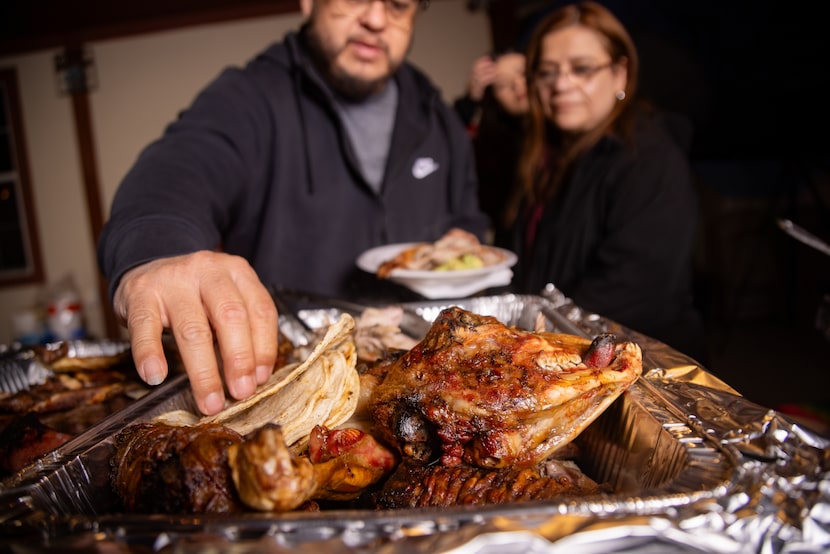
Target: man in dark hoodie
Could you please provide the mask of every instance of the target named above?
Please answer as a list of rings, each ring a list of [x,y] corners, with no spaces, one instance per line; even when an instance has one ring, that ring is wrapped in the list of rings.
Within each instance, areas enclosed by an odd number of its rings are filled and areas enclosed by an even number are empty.
[[[477,205],[477,186],[471,149],[465,130],[427,77],[406,61],[420,0],[300,0],[305,25],[258,55],[246,67],[227,69],[208,85],[162,136],[143,151],[119,187],[98,246],[99,266],[110,284],[115,312],[129,329],[136,370],[147,384],[160,384],[169,372],[161,341],[163,328],[173,331],[199,409],[207,415],[220,411],[224,404],[223,378],[232,398],[245,399],[270,375],[277,356],[277,312],[264,283],[329,295],[358,296],[360,276],[354,262],[361,252],[382,244],[436,239],[452,227],[462,227],[482,237],[489,223]],[[221,358],[221,372],[213,341]]]

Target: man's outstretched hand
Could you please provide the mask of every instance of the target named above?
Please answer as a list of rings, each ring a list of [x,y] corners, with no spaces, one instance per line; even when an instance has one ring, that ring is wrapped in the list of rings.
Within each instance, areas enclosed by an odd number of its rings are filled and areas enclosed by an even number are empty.
[[[162,344],[162,331],[169,328],[174,335],[198,408],[206,415],[213,415],[223,409],[225,401],[223,379],[229,393],[234,399],[245,399],[270,377],[277,359],[277,310],[267,290],[246,260],[227,254],[208,251],[202,251],[191,254],[155,260],[134,268],[123,275],[114,297],[114,310],[129,330],[132,353],[138,374],[148,384],[157,385],[163,382],[169,371]]]

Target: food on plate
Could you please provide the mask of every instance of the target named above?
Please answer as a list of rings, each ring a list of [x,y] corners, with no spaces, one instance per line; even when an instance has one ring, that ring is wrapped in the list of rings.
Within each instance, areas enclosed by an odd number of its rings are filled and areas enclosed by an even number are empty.
[[[432,243],[419,243],[409,248],[404,249],[392,258],[381,263],[378,268],[376,273],[379,278],[389,278],[396,269],[436,271],[448,271],[479,268],[494,265],[504,261],[504,254],[500,250],[481,244],[477,237],[473,234],[458,228],[453,228],[438,240]]]
[[[438,458],[445,467],[465,464],[486,468],[527,467],[537,464],[571,441],[638,378],[642,371],[642,355],[639,346],[630,342],[615,344],[608,354],[609,337],[600,337],[595,341],[567,334],[536,333],[508,327],[493,317],[474,314],[456,306],[443,309],[422,342],[393,363],[386,377],[375,389],[370,400],[370,410],[380,438],[396,446],[403,455],[429,464]]]
[[[355,328],[347,315],[331,326],[306,362],[277,370],[281,385],[265,384],[276,394],[259,395],[255,406],[239,402],[225,415],[172,425],[161,419],[128,427],[117,436],[112,483],[127,510],[164,513],[250,510],[278,512],[336,507],[379,509],[515,502],[604,493],[608,488],[583,474],[576,462],[580,448],[572,440],[637,379],[642,370],[641,349],[634,343],[617,341],[613,335],[601,335],[592,340],[567,334],[521,330],[456,306],[443,309],[421,341],[408,349],[386,348],[378,358],[355,365],[335,361],[353,358]],[[357,375],[359,385],[336,389],[302,377],[313,375],[314,364],[338,367],[341,373]],[[337,418],[313,408],[321,396],[348,396]]]

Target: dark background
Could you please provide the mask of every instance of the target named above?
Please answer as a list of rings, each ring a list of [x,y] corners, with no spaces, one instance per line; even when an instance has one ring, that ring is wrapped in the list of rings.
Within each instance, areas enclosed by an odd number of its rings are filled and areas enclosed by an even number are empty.
[[[688,115],[696,127],[693,157],[703,159],[721,158],[808,157],[827,159],[826,140],[807,135],[822,134],[830,120],[825,98],[830,84],[830,38],[823,19],[799,3],[699,0],[690,3],[667,0],[599,0],[620,18],[636,40],[642,59],[642,91],[664,106]],[[45,48],[79,45],[93,40],[225,20],[298,11],[298,0],[144,0],[140,2],[114,2],[103,0],[13,0],[0,5],[0,56]],[[564,2],[560,0],[468,0],[469,9],[489,11],[495,46],[524,43],[538,18]]]
[[[830,257],[787,236],[778,226],[779,219],[789,219],[830,242],[830,142],[826,136],[830,122],[830,35],[825,20],[798,3],[735,1],[599,0],[625,24],[637,45],[641,63],[640,93],[659,106],[686,116],[694,128],[690,156],[699,194],[700,214],[696,263],[696,301],[706,321],[711,353],[708,368],[744,395],[765,406],[778,407],[809,415],[827,433],[830,425],[830,394],[826,385],[830,368],[830,330],[817,320],[826,295],[830,295]],[[535,23],[564,1],[517,1],[512,21],[503,0],[487,4],[499,17],[493,19],[496,47],[525,44]]]
[[[830,36],[825,21],[799,4],[767,2],[698,0],[693,2],[645,0],[600,0],[601,4],[611,9],[628,28],[638,46],[642,67],[641,86],[643,92],[665,107],[690,115],[696,130],[694,158],[760,158],[790,156],[827,158],[827,139],[813,136],[823,131],[830,120],[826,99],[830,82]],[[532,4],[534,12],[520,16],[517,42],[524,43],[532,27],[546,12],[564,3],[559,0]]]

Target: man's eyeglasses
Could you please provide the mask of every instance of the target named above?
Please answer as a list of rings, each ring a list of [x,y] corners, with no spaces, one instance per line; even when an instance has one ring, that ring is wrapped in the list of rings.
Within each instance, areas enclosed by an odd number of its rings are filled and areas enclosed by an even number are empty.
[[[407,23],[412,19],[420,4],[425,8],[428,4],[428,0],[336,0],[336,3],[345,11],[351,14],[357,14],[365,12],[371,5],[374,1],[382,1],[385,6],[387,16],[392,22],[399,23]]]
[[[573,82],[580,85],[586,84],[600,71],[611,67],[614,62],[607,63],[598,65],[578,64],[571,66],[570,71],[564,71],[559,67],[552,67],[546,68],[537,72],[534,79],[536,85],[548,89],[554,88],[558,80],[562,75],[566,76]]]

